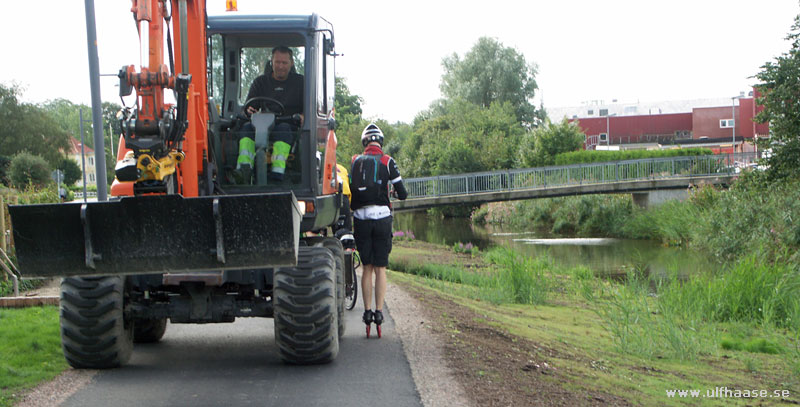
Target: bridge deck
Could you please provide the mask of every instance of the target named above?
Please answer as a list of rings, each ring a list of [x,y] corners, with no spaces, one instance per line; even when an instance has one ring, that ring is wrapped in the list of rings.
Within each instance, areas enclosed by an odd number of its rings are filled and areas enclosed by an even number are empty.
[[[462,204],[480,204],[489,202],[552,197],[571,195],[640,192],[668,189],[678,189],[703,184],[729,184],[737,174],[737,169],[755,161],[756,157],[754,153],[740,153],[733,155],[712,155],[635,160],[510,170],[408,179],[404,181],[410,197],[404,201],[393,200],[393,207],[396,211],[413,210],[445,205]]]

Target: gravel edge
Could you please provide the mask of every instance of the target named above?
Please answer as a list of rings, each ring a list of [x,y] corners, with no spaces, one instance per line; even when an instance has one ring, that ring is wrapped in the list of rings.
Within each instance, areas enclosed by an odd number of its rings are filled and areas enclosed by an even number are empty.
[[[444,346],[431,331],[430,321],[425,320],[423,306],[407,292],[395,284],[389,282],[385,300],[395,324],[396,331],[401,340],[406,356],[410,364],[412,375],[423,405],[429,407],[469,406],[473,405],[466,396],[462,387],[446,364],[443,354]]]
[[[62,373],[51,381],[43,383],[32,389],[22,397],[15,407],[54,407],[58,406],[80,389],[89,383],[98,371],[96,370],[79,370],[70,368]]]

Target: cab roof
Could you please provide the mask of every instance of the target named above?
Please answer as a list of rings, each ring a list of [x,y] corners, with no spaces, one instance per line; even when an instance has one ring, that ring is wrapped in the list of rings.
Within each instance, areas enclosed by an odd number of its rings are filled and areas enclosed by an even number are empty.
[[[244,15],[233,14],[229,15],[224,15],[208,16],[208,34],[252,34],[278,32],[306,32],[310,30],[314,30],[330,28],[328,23],[316,14],[306,15]]]

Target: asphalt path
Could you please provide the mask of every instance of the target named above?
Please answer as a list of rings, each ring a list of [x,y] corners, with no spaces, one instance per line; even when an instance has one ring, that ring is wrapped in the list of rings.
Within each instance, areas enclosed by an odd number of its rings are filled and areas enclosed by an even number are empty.
[[[395,335],[394,322],[389,313],[385,312],[387,318],[383,325],[383,338],[375,339],[374,324],[372,339],[366,340],[360,307],[345,312],[348,329],[340,342],[340,353],[332,364],[311,366],[289,366],[281,361],[274,340],[272,319],[256,318],[241,318],[230,324],[170,324],[162,341],[156,344],[137,344],[129,363],[122,368],[100,371],[91,382],[66,400],[62,406],[298,406],[422,406],[410,372],[410,367],[399,338]]]

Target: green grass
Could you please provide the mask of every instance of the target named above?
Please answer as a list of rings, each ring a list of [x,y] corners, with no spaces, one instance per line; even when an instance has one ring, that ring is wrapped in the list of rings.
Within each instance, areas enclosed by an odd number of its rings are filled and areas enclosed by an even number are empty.
[[[457,283],[462,294],[494,303],[541,304],[545,302],[550,282],[544,271],[551,266],[551,262],[545,259],[529,259],[505,248],[495,248],[484,254],[484,260],[493,266],[483,271],[468,271],[459,265],[447,265],[422,262],[415,255],[416,249],[395,247],[389,265],[391,269],[427,278],[433,284],[441,287],[443,283]]]
[[[0,407],[12,406],[24,390],[31,388],[41,382],[52,379],[67,368],[61,349],[59,329],[58,310],[55,306],[18,309],[0,309],[0,369]]]
[[[436,273],[436,263],[426,262],[429,273],[389,273],[393,281],[414,289],[430,290],[475,311],[487,325],[501,329],[556,350],[553,363],[570,379],[564,385],[566,389],[602,391],[618,395],[638,405],[684,405],[680,400],[666,398],[665,389],[712,389],[719,386],[756,389],[790,389],[794,401],[800,393],[800,332],[796,329],[797,309],[800,299],[796,270],[785,263],[767,263],[754,256],[745,258],[734,265],[685,280],[672,276],[656,280],[632,268],[624,283],[604,280],[585,267],[559,269],[545,258],[529,259],[507,253],[503,250],[491,250],[482,258],[493,267],[479,268],[480,272],[465,270],[457,264],[446,265],[446,272]],[[503,293],[487,301],[479,284],[505,286]],[[711,405],[745,405],[748,399],[704,400]],[[394,265],[411,256],[398,246],[391,254]],[[525,301],[527,291],[508,288],[534,286],[538,296],[536,301]]]
[[[483,318],[474,320],[532,341],[546,349],[550,349],[548,363],[552,365],[567,379],[562,384],[566,390],[607,392],[622,397],[635,405],[687,405],[679,400],[665,398],[665,389],[711,389],[723,385],[740,388],[790,389],[793,401],[800,390],[795,376],[783,359],[787,355],[753,354],[746,351],[720,350],[713,355],[699,355],[695,360],[661,357],[647,358],[635,353],[623,352],[616,346],[614,337],[606,328],[605,321],[592,310],[590,304],[559,299],[559,304],[547,304],[534,307],[520,304],[494,304],[463,296],[455,283],[444,283],[440,286],[431,285],[424,277],[389,271],[390,280],[413,290],[430,290],[437,295],[452,299],[459,304],[473,310]],[[746,405],[753,400],[737,399],[706,400],[709,406]]]

